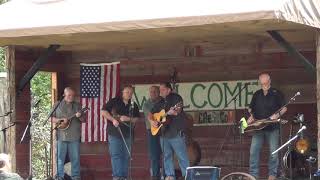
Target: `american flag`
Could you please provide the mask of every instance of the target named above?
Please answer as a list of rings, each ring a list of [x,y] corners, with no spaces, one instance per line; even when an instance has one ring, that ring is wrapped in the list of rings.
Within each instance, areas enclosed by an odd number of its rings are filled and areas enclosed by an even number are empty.
[[[80,91],[81,103],[82,107],[86,107],[90,108],[86,115],[86,123],[82,123],[81,140],[82,142],[86,142],[107,141],[107,134],[106,129],[107,123],[105,123],[103,118],[100,112],[103,105],[104,104],[117,95],[120,89],[120,65],[119,61],[114,63],[102,64],[80,64]]]

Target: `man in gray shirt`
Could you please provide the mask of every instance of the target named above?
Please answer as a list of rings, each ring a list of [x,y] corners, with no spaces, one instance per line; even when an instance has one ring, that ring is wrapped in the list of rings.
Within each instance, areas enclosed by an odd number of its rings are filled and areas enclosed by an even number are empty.
[[[70,124],[68,128],[63,130],[58,128],[57,133],[57,153],[58,159],[57,166],[57,174],[58,180],[63,180],[64,174],[64,165],[67,152],[71,163],[71,172],[72,180],[80,180],[80,143],[81,127],[81,123],[84,119],[81,113],[81,105],[77,102],[75,102],[75,92],[72,88],[68,87],[64,89],[64,99],[61,101],[56,110],[53,114],[52,119],[52,123],[66,122],[70,121]]]
[[[149,89],[149,94],[150,98],[144,103],[143,110],[145,118],[146,127],[147,131],[148,148],[149,154],[149,158],[151,162],[151,179],[154,180],[159,180],[160,178],[160,162],[161,148],[160,144],[159,135],[158,134],[154,136],[152,135],[150,130],[151,126],[149,121],[148,119],[148,115],[151,110],[155,104],[161,100],[159,88],[158,86],[151,86]]]

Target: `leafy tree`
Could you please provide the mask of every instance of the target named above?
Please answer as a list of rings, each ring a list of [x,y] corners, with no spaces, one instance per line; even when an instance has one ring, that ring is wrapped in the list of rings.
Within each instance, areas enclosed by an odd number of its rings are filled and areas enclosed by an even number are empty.
[[[5,72],[5,53],[4,48],[1,48],[0,46],[0,72]]]
[[[0,72],[4,72],[5,70],[5,60],[4,53],[5,55],[4,50],[4,49],[0,47]],[[7,2],[9,0],[0,0],[0,5],[3,3]]]
[[[50,165],[49,144],[50,146],[50,123],[45,121],[49,112],[51,108],[51,73],[45,72],[38,72],[31,81],[32,104],[39,100],[41,100],[37,107],[33,107],[31,111],[34,115],[34,119],[32,125],[33,123],[31,134],[32,132],[32,162],[33,176],[37,179],[46,179],[46,155],[49,159],[48,160],[48,165]],[[48,153],[46,154],[46,149]]]
[[[8,2],[8,0],[0,0],[0,4],[2,4],[6,2]]]

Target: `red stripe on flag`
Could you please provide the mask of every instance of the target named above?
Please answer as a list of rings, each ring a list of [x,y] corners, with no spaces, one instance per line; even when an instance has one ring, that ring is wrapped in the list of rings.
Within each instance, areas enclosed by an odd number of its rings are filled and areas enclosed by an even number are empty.
[[[108,92],[107,85],[107,79],[108,81],[107,77],[108,71],[108,66],[104,66],[105,71],[104,74],[105,72],[104,76],[104,80],[103,91],[104,91],[103,96],[103,102],[104,104],[108,102],[106,102],[107,94],[107,90]],[[102,141],[104,141],[105,137],[104,128],[107,121],[108,120],[104,118],[102,129]]]
[[[95,102],[94,98],[91,98],[91,109],[92,107],[91,116],[91,132],[88,133],[91,133],[91,140],[90,138],[89,142],[92,142],[94,138],[94,120],[95,114],[94,114],[96,106],[95,108],[94,100]]]
[[[116,92],[116,96],[120,95],[120,64],[117,64],[117,68],[116,66],[117,72],[117,76],[114,78],[117,78],[116,83],[117,81],[116,88],[117,88]]]
[[[86,121],[85,134],[85,142],[88,142],[88,138],[89,140],[88,135],[88,129],[89,131],[88,126],[88,122],[90,121],[89,116],[90,115],[88,113],[93,110],[91,108],[90,110],[86,115],[87,123]],[[88,106],[88,98],[85,99],[86,103],[85,102],[86,106],[87,108]]]
[[[112,97],[113,83],[113,73],[114,69],[112,64],[110,67],[111,67],[110,78],[109,77],[110,81],[110,84],[109,93],[110,91],[109,96],[109,101]]]
[[[94,141],[99,141],[100,139],[100,125],[101,127],[100,120],[100,110],[101,112],[100,105],[100,98],[96,99],[98,100],[97,105],[97,127],[98,125],[97,130],[97,140]]]

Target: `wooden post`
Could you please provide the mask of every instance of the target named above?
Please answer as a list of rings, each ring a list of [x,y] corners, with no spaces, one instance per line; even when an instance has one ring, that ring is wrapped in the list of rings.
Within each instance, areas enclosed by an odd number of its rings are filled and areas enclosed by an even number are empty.
[[[10,107],[10,109],[14,111],[13,112],[10,117],[10,122],[15,122],[16,120],[16,102],[16,94],[15,67],[15,47],[13,46],[9,46],[4,49],[6,49],[5,53],[5,57],[7,68],[8,91],[8,103]],[[16,171],[16,150],[15,146],[16,142],[16,126],[13,127],[15,128],[10,128],[10,129],[7,134],[8,150],[9,153],[10,151],[12,171]]]
[[[318,132],[317,144],[318,152],[318,158],[317,156],[318,162],[318,170],[320,167],[320,133],[320,32],[318,29],[318,32],[316,34],[316,56],[317,80],[317,108]]]
[[[51,150],[51,162],[52,177],[54,177],[57,173],[57,151],[56,147],[57,137],[56,131],[53,131],[52,134],[52,142],[49,143],[53,143],[51,145],[52,149]],[[57,72],[53,72],[51,78],[52,76],[52,107],[58,100],[58,79]],[[51,122],[51,128],[53,128],[53,124]]]

